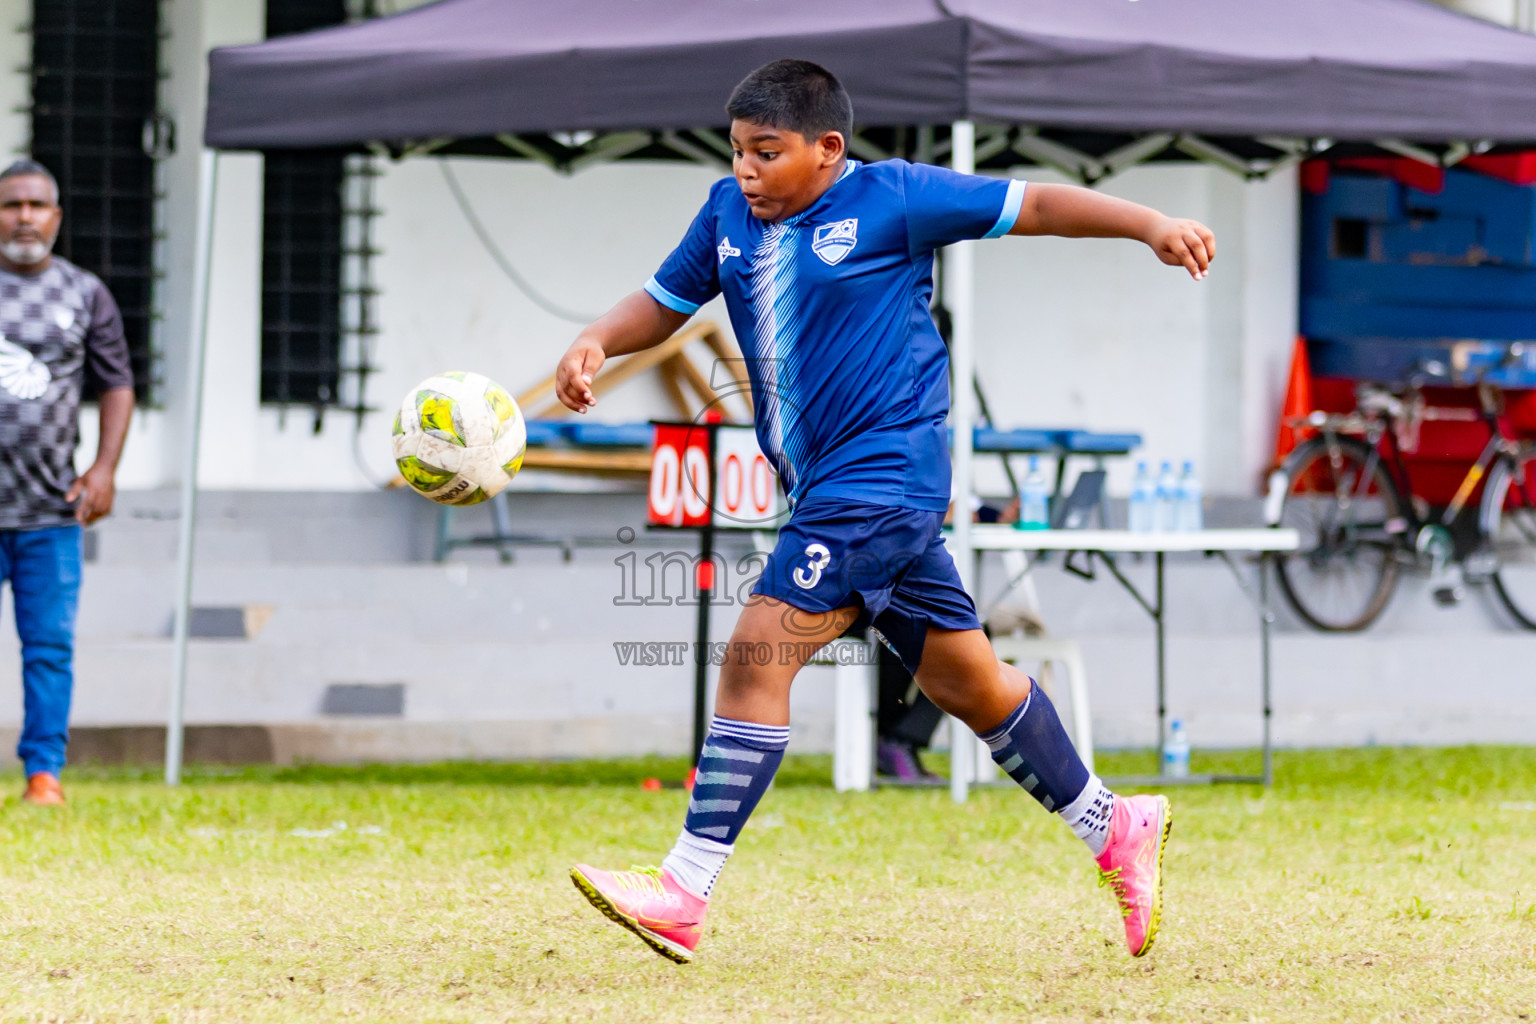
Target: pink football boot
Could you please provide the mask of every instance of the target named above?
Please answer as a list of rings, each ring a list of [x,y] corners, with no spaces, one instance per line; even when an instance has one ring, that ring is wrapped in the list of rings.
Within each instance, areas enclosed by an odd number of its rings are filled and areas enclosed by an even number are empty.
[[[591,903],[613,921],[631,930],[659,954],[679,963],[689,963],[701,937],[708,901],[684,887],[667,871],[653,867],[639,868],[625,872],[609,872],[579,863],[570,873],[574,884]]]
[[[1162,886],[1162,858],[1171,826],[1171,806],[1164,796],[1141,795],[1132,797],[1116,796],[1111,818],[1109,839],[1097,862],[1100,869],[1099,885],[1112,888],[1118,900],[1124,921],[1127,946],[1132,956],[1142,956],[1152,948],[1160,922]]]

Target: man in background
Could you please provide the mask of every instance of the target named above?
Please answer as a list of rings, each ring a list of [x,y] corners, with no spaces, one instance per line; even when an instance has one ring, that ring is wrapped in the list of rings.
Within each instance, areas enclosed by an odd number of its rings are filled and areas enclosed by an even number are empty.
[[[56,805],[65,802],[58,776],[64,764],[73,681],[72,657],[82,558],[82,528],[111,512],[115,492],[114,477],[134,405],[133,379],[120,314],[112,296],[96,276],[51,253],[62,221],[57,182],[42,164],[21,159],[0,172],[0,582],[10,581],[22,658],[24,720],[17,752],[26,772],[25,802]],[[77,478],[74,468],[79,406],[88,383],[99,399],[100,438],[96,461]]]

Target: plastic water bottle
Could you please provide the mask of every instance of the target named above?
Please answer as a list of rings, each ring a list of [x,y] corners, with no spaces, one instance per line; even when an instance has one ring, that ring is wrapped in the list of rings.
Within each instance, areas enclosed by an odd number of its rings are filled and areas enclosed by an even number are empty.
[[[1183,724],[1181,720],[1172,720],[1162,751],[1162,771],[1165,776],[1183,778],[1189,775],[1190,746]]]
[[[1289,477],[1284,470],[1276,468],[1269,475],[1263,509],[1264,523],[1269,526],[1280,526],[1284,502],[1290,486]]]
[[[1163,460],[1157,480],[1154,507],[1154,530],[1161,532],[1171,532],[1177,528],[1176,513],[1177,508],[1178,482],[1170,461]]]
[[[1184,461],[1181,479],[1178,484],[1176,526],[1180,532],[1197,532],[1203,529],[1203,510],[1201,482],[1195,473],[1192,461]]]
[[[1048,529],[1049,525],[1049,490],[1037,456],[1030,456],[1029,471],[1021,487],[1020,514],[1015,528],[1026,530]]]
[[[1128,530],[1135,533],[1148,533],[1154,530],[1155,485],[1146,461],[1139,461],[1128,506]]]

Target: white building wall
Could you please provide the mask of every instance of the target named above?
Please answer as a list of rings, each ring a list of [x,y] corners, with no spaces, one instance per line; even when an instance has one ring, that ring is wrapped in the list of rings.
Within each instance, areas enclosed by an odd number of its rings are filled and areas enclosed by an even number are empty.
[[[1206,167],[1176,166],[1133,170],[1107,185],[1109,191],[1207,221],[1226,242],[1212,277],[1198,285],[1133,243],[1013,238],[984,246],[978,258],[979,363],[997,421],[1009,425],[1071,425],[1142,431],[1154,457],[1193,457],[1208,467],[1212,493],[1250,494],[1265,445],[1272,444],[1275,381],[1281,382],[1295,324],[1295,223],[1294,179],[1249,186]],[[202,484],[227,489],[354,489],[391,474],[386,436],[395,398],[430,372],[456,366],[482,370],[517,392],[547,376],[579,328],[540,309],[499,272],[451,198],[436,159],[419,158],[388,165],[378,184],[380,323],[369,400],[382,410],[366,419],[356,459],[351,417],[331,412],[317,435],[307,409],[261,409],[255,405],[259,328],[259,158],[222,157]],[[591,168],[569,178],[523,162],[463,159],[451,162],[475,210],[512,263],[554,304],[597,314],[644,281],[679,238],[717,172],[703,167],[637,164]],[[639,380],[612,394],[592,415],[619,422],[668,413],[659,384]],[[155,487],[173,483],[175,462],[163,453],[125,465],[123,487]],[[984,460],[982,486],[999,491],[1002,482]],[[725,320],[719,302],[702,314]],[[1274,381],[1257,378],[1279,366]]]
[[[30,35],[26,32],[31,16],[31,3],[27,0],[0,0],[0,93],[5,99],[0,105],[0,157],[6,161],[26,153],[30,136],[30,121],[26,108],[29,95],[27,69],[30,64]]]
[[[1248,184],[1210,167],[1179,165],[1135,169],[1105,184],[1106,191],[1207,221],[1218,233],[1221,254],[1210,280],[1195,286],[1131,244],[1047,239],[988,244],[978,252],[978,366],[1000,424],[1069,425],[1141,431],[1149,458],[1195,458],[1212,494],[1251,495],[1272,450],[1275,418],[1295,328],[1297,215],[1294,175]],[[368,400],[385,408],[414,381],[445,366],[475,367],[517,390],[546,376],[577,328],[537,308],[496,269],[451,199],[434,158],[389,163],[378,187],[382,325]],[[259,407],[260,156],[232,153],[221,158],[201,483],[231,489],[363,489],[392,474],[387,451],[388,410],[368,417],[355,444],[351,416],[328,413],[318,435],[308,410]],[[569,177],[513,161],[454,160],[464,188],[507,256],[550,300],[595,314],[644,280],[681,233],[717,171],[701,167],[639,164],[592,168]],[[259,40],[264,10],[261,0],[170,0],[163,105],[177,123],[181,149],[166,165],[161,408],[140,412],[125,457],[119,484],[130,489],[170,486],[177,480],[200,138],[208,47]],[[19,153],[27,147],[27,38],[27,0],[0,0],[0,152]],[[668,411],[660,388],[648,380],[625,386],[594,414],[601,420],[641,419]],[[1506,23],[1515,20],[1521,0],[1443,0],[1448,7]],[[981,460],[982,489],[1002,490],[1002,477],[990,460]],[[95,415],[85,412],[81,465],[94,451]],[[1110,487],[1123,494],[1130,466],[1113,472]]]
[[[253,154],[221,158],[201,483],[224,491],[204,503],[194,599],[200,607],[261,609],[268,625],[248,640],[199,639],[192,646],[190,721],[315,726],[312,742],[280,756],[333,757],[574,755],[685,749],[691,669],[620,667],[610,641],[691,639],[692,609],[616,609],[613,550],[583,549],[569,565],[556,552],[522,548],[512,566],[469,551],[447,566],[422,565],[429,556],[432,508],[412,496],[317,495],[311,503],[249,491],[362,491],[392,472],[386,449],[392,400],[425,374],[453,366],[480,368],[518,391],[547,375],[576,330],[519,294],[480,247],[431,158],[388,164],[377,189],[381,334],[369,399],[384,409],[364,421],[358,463],[350,415],[331,412],[317,435],[308,409],[280,412],[258,406],[261,163]],[[1298,194],[1294,173],[1253,184],[1198,164],[1139,167],[1106,183],[1104,190],[1208,222],[1221,240],[1213,275],[1198,285],[1131,242],[1003,239],[978,250],[978,365],[999,423],[1140,430],[1151,458],[1196,458],[1211,493],[1250,496],[1269,456],[1296,323]],[[1282,743],[1519,741],[1533,721],[1501,669],[1531,644],[1476,601],[1446,611],[1411,580],[1369,637],[1313,636],[1282,615],[1276,638],[1276,733]],[[510,260],[553,302],[596,314],[644,280],[681,234],[718,171],[683,165],[598,166],[568,178],[523,162],[460,159],[452,162],[475,209]],[[76,718],[80,725],[144,724],[162,718],[170,663],[174,497],[141,492],[122,494],[119,514],[96,531],[101,553],[87,569]],[[166,164],[163,407],[139,415],[118,483],[129,492],[177,483],[207,47],[261,38],[261,0],[169,0],[163,106],[178,123],[181,151]],[[1178,562],[1170,573],[1170,704],[1203,746],[1256,742],[1256,643],[1252,617],[1220,565]],[[1089,656],[1101,743],[1132,746],[1153,742],[1151,643],[1146,617],[1113,587],[1050,573],[1039,582],[1052,631],[1080,638]],[[0,148],[18,152],[27,144],[26,80],[28,0],[0,0]],[[410,693],[401,727],[442,727],[407,752],[390,722],[337,723],[319,711],[328,684],[405,682]],[[831,737],[829,691],[811,675],[796,691],[797,749],[823,749]],[[659,387],[639,380],[603,401],[596,418],[632,421],[668,411]],[[15,636],[0,630],[0,731],[18,722],[20,702]],[[574,510],[575,532],[612,535],[622,509],[549,497],[545,519]],[[1403,692],[1404,679],[1435,680],[1466,660],[1481,651],[1466,694]],[[983,489],[1003,489],[995,460],[981,459]],[[1378,695],[1390,686],[1409,695],[1383,712]],[[80,464],[91,458],[95,425],[88,415]],[[725,639],[733,613],[718,608],[714,637]],[[455,681],[443,683],[445,649],[452,648]],[[1127,466],[1119,466],[1111,488],[1125,494]]]
[[[1245,183],[1224,171],[1198,165],[1159,165],[1133,169],[1102,185],[1105,192],[1208,223],[1218,237],[1218,256],[1210,277],[1196,284],[1181,270],[1164,266],[1140,244],[1104,240],[1006,239],[978,250],[978,371],[995,418],[1001,425],[1081,426],[1142,432],[1146,457],[1196,460],[1212,494],[1249,495],[1270,454],[1287,359],[1296,334],[1297,198],[1293,172],[1264,183]],[[982,458],[979,485],[984,492],[1004,489],[995,461]],[[1131,464],[1111,465],[1111,488],[1119,493],[1128,492]],[[1036,181],[1062,180],[1037,169],[1024,169]]]
[[[1129,242],[1008,239],[983,246],[978,254],[978,364],[998,423],[1140,431],[1150,458],[1195,458],[1212,494],[1251,495],[1273,443],[1274,419],[1296,321],[1294,176],[1253,185],[1199,164],[1136,168],[1106,183],[1104,190],[1210,223],[1222,243],[1212,277],[1198,285]],[[516,392],[545,377],[578,328],[539,309],[496,268],[453,201],[434,157],[388,163],[377,187],[381,334],[367,400],[382,410],[366,418],[358,439],[349,414],[328,412],[318,434],[309,410],[258,406],[261,157],[230,153],[220,163],[201,484],[222,489],[361,490],[393,475],[386,440],[395,398],[428,373],[454,366],[483,370]],[[459,158],[452,163],[474,207],[512,263],[552,302],[594,314],[642,283],[681,235],[718,170],[696,166],[633,164],[590,168],[568,177],[522,162]],[[177,483],[200,140],[208,47],[260,39],[263,8],[256,0],[175,0],[167,5],[169,25],[163,104],[177,123],[181,149],[166,166],[164,322],[161,407],[140,413],[118,481],[123,488],[156,488]],[[635,420],[668,413],[661,387],[646,380],[626,385],[593,413],[600,420]],[[0,111],[25,104],[25,76],[0,75]],[[0,117],[0,139],[25,139],[25,116]],[[980,480],[984,491],[1004,488],[995,462],[983,459]],[[95,424],[87,415],[80,464],[93,453]],[[1110,479],[1113,491],[1126,492],[1130,466],[1118,466]],[[25,38],[6,34],[3,43],[25,57]],[[6,11],[26,4],[0,0],[0,25]],[[540,486],[533,474],[516,486]],[[724,320],[718,303],[705,313]]]
[[[161,384],[153,407],[137,411],[118,475],[119,488],[149,488],[175,485],[179,476],[187,351],[192,328],[190,319],[202,129],[207,83],[207,52],[211,47],[259,41],[264,31],[264,4],[248,0],[169,0],[163,4],[161,65],[169,73],[161,83],[160,106],[176,125],[178,150],[161,164],[161,182],[165,195],[159,212],[164,233],[159,260],[163,273],[157,304],[163,316],[159,335]],[[259,349],[260,157],[232,153],[221,158],[216,224],[205,407],[211,429],[205,435],[202,463],[204,485],[235,479],[252,479],[253,456],[239,453],[254,450],[257,421],[256,361]],[[94,458],[98,427],[93,406],[82,410],[79,467]],[[25,75],[5,83],[19,106],[26,103],[27,85]],[[29,43],[18,37],[24,65]],[[0,96],[0,107],[9,107],[12,95]],[[25,141],[27,131],[24,114],[20,130]]]
[[[417,381],[444,368],[471,368],[484,372],[517,393],[545,379],[581,327],[542,310],[503,275],[478,240],[447,187],[440,159],[419,158],[386,165],[375,196],[383,212],[376,237],[384,254],[377,262],[378,312],[382,327],[375,358],[381,370],[369,384],[370,402],[382,408],[365,426],[360,448],[371,475],[392,476],[387,430],[400,396]],[[569,177],[527,163],[488,159],[454,159],[451,166],[473,210],[507,258],[547,301],[570,311],[600,315],[624,295],[640,287],[681,236],[718,172],[701,166],[648,164],[594,167]],[[362,481],[352,453],[353,422],[345,415],[331,416],[321,437],[310,435],[310,418],[299,412],[283,430],[269,410],[262,427],[264,459],[257,486],[304,489],[319,477],[344,488]],[[607,396],[592,415],[601,420],[632,421],[671,413],[658,380],[644,377]],[[725,322],[724,306],[716,301],[701,314]]]
[[[1433,0],[1441,5],[1463,13],[1508,25],[1515,25],[1523,8],[1528,8],[1531,0]]]

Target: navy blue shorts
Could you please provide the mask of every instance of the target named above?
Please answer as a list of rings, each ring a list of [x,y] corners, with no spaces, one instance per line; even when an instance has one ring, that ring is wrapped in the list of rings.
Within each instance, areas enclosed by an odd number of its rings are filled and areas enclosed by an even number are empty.
[[[771,597],[807,612],[820,613],[853,606],[861,611],[850,633],[874,628],[911,672],[917,671],[928,629],[963,630],[981,628],[973,601],[964,589],[952,559],[941,538],[943,513],[865,504],[844,499],[811,497],[799,502],[780,534],[753,593]]]

